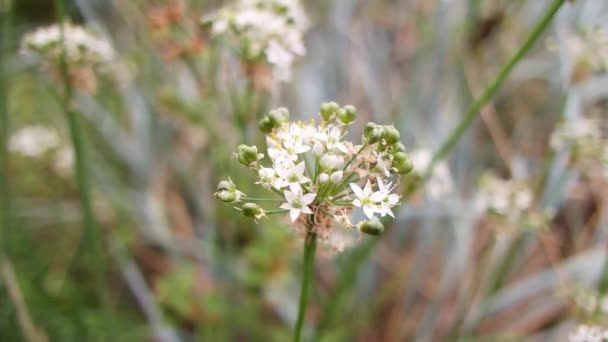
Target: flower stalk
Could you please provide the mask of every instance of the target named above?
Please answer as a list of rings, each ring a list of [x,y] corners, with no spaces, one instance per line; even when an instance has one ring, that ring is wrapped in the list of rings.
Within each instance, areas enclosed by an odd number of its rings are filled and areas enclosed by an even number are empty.
[[[294,341],[298,342],[301,340],[302,330],[304,324],[305,314],[309,299],[314,272],[314,262],[316,249],[317,239],[316,233],[312,231],[313,226],[312,219],[308,219],[308,232],[306,237],[306,241],[304,245],[304,262],[298,310],[298,314],[294,334]]]

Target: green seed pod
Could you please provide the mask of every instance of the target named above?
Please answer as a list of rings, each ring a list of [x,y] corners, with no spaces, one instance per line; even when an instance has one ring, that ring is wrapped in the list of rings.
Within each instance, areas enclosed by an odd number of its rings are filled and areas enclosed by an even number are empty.
[[[413,169],[414,167],[412,162],[410,158],[405,153],[401,152],[398,152],[393,155],[394,159],[393,160],[393,166],[397,169],[398,173],[402,174],[406,174],[410,173]],[[403,159],[401,155],[405,155],[405,159]],[[399,158],[399,160],[396,159]]]
[[[255,218],[257,215],[261,214],[262,210],[258,205],[254,203],[248,202],[249,203],[244,203],[242,207],[241,208],[242,212],[245,217]]]
[[[265,116],[259,121],[258,126],[259,130],[265,134],[267,134],[271,133],[275,126],[274,125],[271,120],[269,116]]]
[[[404,144],[400,142],[399,142],[394,145],[393,146],[393,150],[397,152],[405,152],[406,150]]]
[[[255,146],[248,146],[243,144],[238,146],[237,153],[238,161],[242,164],[246,166],[250,165],[258,160],[258,154],[257,147]]]
[[[223,190],[232,191],[236,190],[236,188],[234,184],[229,181],[225,180],[224,181],[220,181],[218,184],[217,189],[218,192]]]
[[[409,158],[407,154],[403,152],[395,152],[393,155],[393,164],[396,165],[400,165],[408,160],[409,160]]]
[[[355,120],[357,113],[356,109],[354,106],[350,105],[346,105],[338,111],[338,120],[342,123],[346,125],[351,123]]]
[[[381,140],[384,134],[384,126],[377,125],[373,123],[368,123],[364,129],[364,137],[366,140],[368,144],[373,144]]]
[[[236,191],[222,190],[220,190],[214,194],[214,197],[224,202],[226,202],[231,203],[236,201],[237,199]]]
[[[363,233],[370,235],[376,236],[381,235],[384,231],[384,226],[376,216],[375,216],[370,219],[366,221],[365,221],[359,226],[359,230]]]
[[[400,139],[400,134],[398,130],[393,126],[395,125],[387,125],[389,126],[384,126],[383,139],[388,143],[386,144],[392,145],[398,143]]]
[[[323,102],[320,108],[320,114],[323,120],[328,122],[333,121],[334,118],[332,118],[339,110],[340,109],[338,104],[334,102]]]

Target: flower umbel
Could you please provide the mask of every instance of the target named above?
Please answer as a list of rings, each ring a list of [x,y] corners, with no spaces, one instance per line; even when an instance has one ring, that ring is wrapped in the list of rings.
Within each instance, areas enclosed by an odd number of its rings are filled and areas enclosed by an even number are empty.
[[[350,105],[340,107],[335,101],[321,104],[320,112],[321,120],[318,126],[313,122],[290,122],[288,109],[283,108],[275,109],[261,120],[258,127],[266,135],[268,166],[263,165],[265,157],[256,146],[239,145],[236,155],[238,161],[255,172],[257,176],[256,183],[271,192],[275,198],[250,198],[239,192],[231,181],[222,181],[215,196],[220,200],[230,202],[241,200],[248,202],[241,209],[245,216],[257,219],[266,215],[288,213],[293,228],[303,236],[313,231],[320,240],[332,244],[340,244],[340,251],[342,243],[331,237],[337,235],[332,232],[336,224],[370,235],[380,235],[385,229],[379,217],[390,216],[394,218],[393,208],[399,204],[400,195],[393,193],[399,183],[399,176],[412,171],[412,163],[399,140],[401,136],[395,127],[368,123],[362,139],[362,144],[358,145],[344,139],[348,132],[347,128],[356,119],[356,109]],[[348,214],[360,208],[366,220],[353,223]],[[264,204],[274,202],[282,203],[276,209],[263,209],[257,204]]]

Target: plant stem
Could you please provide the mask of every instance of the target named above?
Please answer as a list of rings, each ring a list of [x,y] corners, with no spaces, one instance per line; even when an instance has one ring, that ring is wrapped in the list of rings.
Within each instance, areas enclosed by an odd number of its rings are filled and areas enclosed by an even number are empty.
[[[554,0],[541,19],[535,26],[519,49],[502,68],[495,80],[485,89],[479,99],[472,104],[465,116],[456,127],[448,138],[435,153],[425,173],[425,179],[431,174],[435,165],[449,153],[459,140],[470,125],[474,122],[475,118],[479,115],[482,108],[496,93],[508,77],[515,66],[525,55],[535,43],[552,20],[558,10],[566,0]]]
[[[0,211],[1,219],[0,223],[1,227],[0,232],[0,249],[4,250],[6,254],[10,256],[11,251],[10,242],[11,200],[9,174],[10,170],[9,163],[8,142],[9,138],[8,89],[8,68],[6,59],[8,59],[9,43],[11,37],[12,11],[9,5],[5,4],[6,9],[0,4],[0,14],[2,24],[0,42],[0,197]]]
[[[298,313],[294,335],[294,341],[299,342],[301,339],[301,332],[303,327],[305,315],[309,297],[312,281],[314,269],[314,261],[317,241],[316,233],[312,232],[312,222],[309,220],[307,236],[306,237],[304,249],[304,265],[301,286],[301,290],[299,302]]]
[[[60,72],[63,79],[63,95],[61,99],[61,105],[64,110],[69,127],[70,137],[74,154],[76,180],[82,205],[83,225],[83,242],[78,246],[77,254],[83,251],[87,251],[85,262],[95,273],[95,282],[98,288],[102,306],[105,315],[103,319],[105,327],[102,336],[107,337],[110,332],[111,327],[109,323],[111,319],[110,306],[110,297],[106,287],[107,280],[103,252],[103,245],[94,216],[91,192],[91,186],[87,166],[87,156],[78,113],[73,108],[72,102],[74,91],[71,81],[68,62],[66,58],[65,37],[66,18],[63,0],[56,0],[56,7],[57,20],[60,25],[61,43],[62,48],[59,63]]]

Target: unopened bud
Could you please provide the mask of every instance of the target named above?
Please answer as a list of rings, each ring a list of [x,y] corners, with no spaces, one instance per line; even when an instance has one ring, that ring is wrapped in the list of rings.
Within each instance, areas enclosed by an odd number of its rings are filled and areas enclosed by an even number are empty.
[[[322,183],[326,183],[329,179],[329,175],[326,173],[321,173],[319,176],[319,182]]]
[[[218,182],[217,191],[228,190],[226,191],[231,191],[235,190],[235,185],[231,182],[227,180],[226,180]]]
[[[318,158],[319,157],[324,153],[324,148],[323,144],[317,141],[313,146],[312,151],[313,155]]]
[[[262,210],[260,206],[254,203],[248,202],[249,203],[244,203],[241,208],[242,212],[245,217],[256,218],[262,213]]]
[[[334,102],[323,102],[320,109],[320,114],[323,120],[329,122],[334,120],[335,119],[334,115],[336,115],[339,110],[340,109],[338,104]]]
[[[222,200],[220,201],[231,203],[236,201],[237,200],[237,196],[236,191],[222,190],[218,190],[214,195],[217,199]]]
[[[365,221],[359,225],[359,230],[363,233],[370,235],[377,236],[383,233],[384,231],[384,226],[376,216],[375,216],[370,219],[366,221]]]
[[[273,110],[267,115],[258,122],[258,127],[263,133],[267,134],[271,133],[273,129],[278,127],[289,119],[289,112],[286,108],[282,107]]]
[[[331,174],[330,179],[332,183],[339,184],[342,179],[343,175],[343,171],[341,170],[339,171],[337,171]]]
[[[237,153],[237,157],[239,162],[244,165],[248,166],[255,162],[259,159],[258,151],[256,146],[248,146],[243,144],[238,146]]]
[[[330,154],[326,154],[321,158],[320,163],[321,167],[326,170],[333,170],[340,169],[344,167],[345,161],[343,157],[341,156]]]
[[[357,113],[356,109],[354,106],[350,105],[346,105],[338,111],[338,119],[341,123],[346,125],[351,123],[355,120]]]

